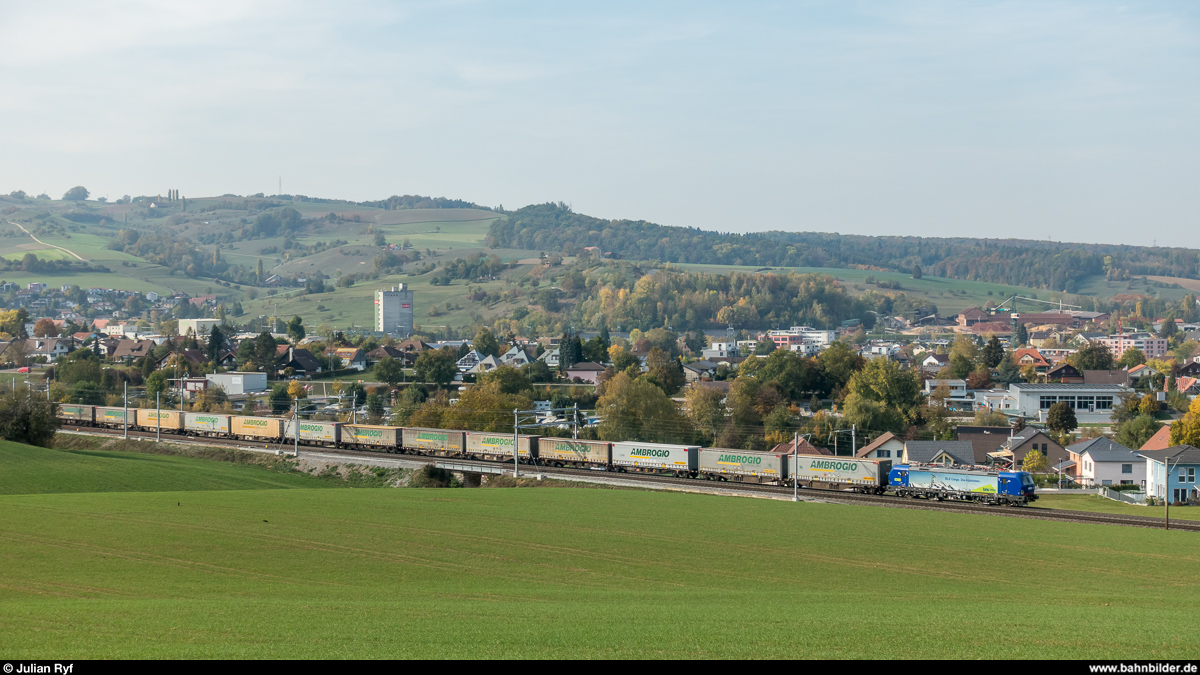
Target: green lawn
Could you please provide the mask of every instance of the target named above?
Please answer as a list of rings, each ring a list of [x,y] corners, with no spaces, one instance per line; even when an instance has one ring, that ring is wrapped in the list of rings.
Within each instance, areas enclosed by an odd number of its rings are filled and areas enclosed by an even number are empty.
[[[1141,506],[1121,503],[1096,495],[1075,495],[1039,494],[1038,500],[1034,503],[1033,508],[1047,508],[1105,513],[1163,518],[1165,514],[1165,507]],[[1173,507],[1170,512],[1171,519],[1200,520],[1200,507]]]
[[[0,649],[10,658],[286,658],[723,657],[1191,659],[1199,624],[1191,591],[1200,580],[1195,534],[874,507],[813,504],[654,492],[547,488],[538,490],[302,489],[7,495],[0,503]],[[66,479],[55,463],[31,467],[1,474],[14,493],[83,485],[84,475]],[[142,469],[132,459],[97,457],[114,463],[109,477]]]

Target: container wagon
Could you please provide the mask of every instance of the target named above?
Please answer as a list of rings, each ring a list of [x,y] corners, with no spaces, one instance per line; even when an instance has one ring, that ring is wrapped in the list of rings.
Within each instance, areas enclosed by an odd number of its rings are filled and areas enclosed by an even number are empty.
[[[789,480],[799,480],[801,485],[825,487],[877,494],[882,494],[889,486],[889,475],[892,465],[891,460],[878,460],[847,457],[816,455],[799,455],[788,459],[790,465],[796,465],[788,470]]]
[[[357,424],[344,424],[341,429],[341,443],[347,447],[360,447],[383,448],[394,452],[399,449],[402,436],[402,429],[398,427]]]
[[[231,436],[251,440],[281,440],[283,436],[283,418],[232,416],[231,421]]]
[[[138,409],[136,413],[136,425],[143,429],[153,431],[158,430],[176,433],[183,431],[183,413],[171,410]]]
[[[128,415],[128,423],[131,427],[135,425],[135,413],[136,409],[129,409],[118,407],[95,407],[95,422],[98,426],[102,426],[120,428],[124,428],[126,424],[126,419]]]
[[[896,496],[942,500],[948,499],[981,502],[989,504],[1025,504],[1037,499],[1034,482],[1027,472],[990,471],[897,465],[890,472],[889,483]]]
[[[69,421],[76,424],[91,426],[95,421],[95,407],[88,405],[60,404],[58,407],[58,418],[65,421]]]
[[[700,448],[699,453],[699,474],[714,479],[758,483],[782,483],[785,479],[790,455],[770,452],[757,452],[720,448]]]
[[[678,475],[695,475],[698,470],[698,446],[691,446],[628,442],[612,443],[612,463],[620,471],[647,471],[651,472],[670,471]]]
[[[463,454],[465,449],[465,432],[456,430],[421,428],[403,428],[401,446],[404,450],[416,452],[420,454],[430,454],[446,456],[458,456]]]
[[[514,434],[468,431],[465,440],[466,454],[477,458],[511,460],[513,456]],[[537,450],[539,437],[532,435],[518,435],[517,440],[517,453],[519,460],[528,462],[537,457]]]
[[[340,443],[343,423],[337,422],[325,422],[302,420],[285,420],[284,429],[284,440],[296,440],[299,433],[299,442],[305,444],[338,447]]]
[[[554,466],[584,466],[606,468],[611,465],[611,444],[605,441],[583,440],[552,437],[541,437],[538,441],[538,458],[543,465]]]
[[[218,436],[229,436],[231,429],[231,416],[217,414],[188,412],[184,414],[184,430],[187,435]]]

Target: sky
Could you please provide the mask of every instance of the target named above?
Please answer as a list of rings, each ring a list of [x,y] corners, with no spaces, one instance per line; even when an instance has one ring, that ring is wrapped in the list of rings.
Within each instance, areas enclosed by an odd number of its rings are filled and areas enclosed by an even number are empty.
[[[1200,6],[1193,2],[969,2],[544,2],[446,0],[422,2],[134,1],[22,3],[0,0],[0,190],[60,195],[75,184],[110,198],[178,190],[186,197],[279,192],[355,200],[381,199],[397,193],[442,196],[512,209],[531,203],[566,201],[579,213],[733,232],[776,230],[931,236],[986,236],[1195,247],[1200,181]]]

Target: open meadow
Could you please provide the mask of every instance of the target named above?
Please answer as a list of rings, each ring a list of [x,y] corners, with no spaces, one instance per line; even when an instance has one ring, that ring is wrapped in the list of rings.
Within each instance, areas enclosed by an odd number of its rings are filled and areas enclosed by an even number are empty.
[[[1191,591],[1200,580],[1196,534],[922,511],[622,490],[540,489],[332,489],[300,487],[262,468],[219,464],[223,478],[205,470],[205,460],[51,451],[0,445],[7,494],[0,498],[0,650],[12,658],[608,657],[1057,658],[1115,659],[1193,657],[1199,625]],[[178,469],[194,464],[193,480]],[[279,485],[252,485],[265,477]]]

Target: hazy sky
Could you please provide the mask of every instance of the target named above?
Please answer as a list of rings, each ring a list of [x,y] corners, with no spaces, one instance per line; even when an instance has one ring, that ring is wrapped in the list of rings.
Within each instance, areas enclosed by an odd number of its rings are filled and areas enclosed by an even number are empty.
[[[565,201],[584,214],[732,231],[778,229],[873,234],[1004,236],[1200,247],[1196,228],[1200,187],[1200,4],[1194,2],[852,2],[336,2],[37,2],[0,1],[0,189],[61,194],[76,183],[109,198],[179,189],[184,196],[275,192],[281,175],[284,192],[361,200],[406,193],[445,196],[512,208],[534,202]]]

